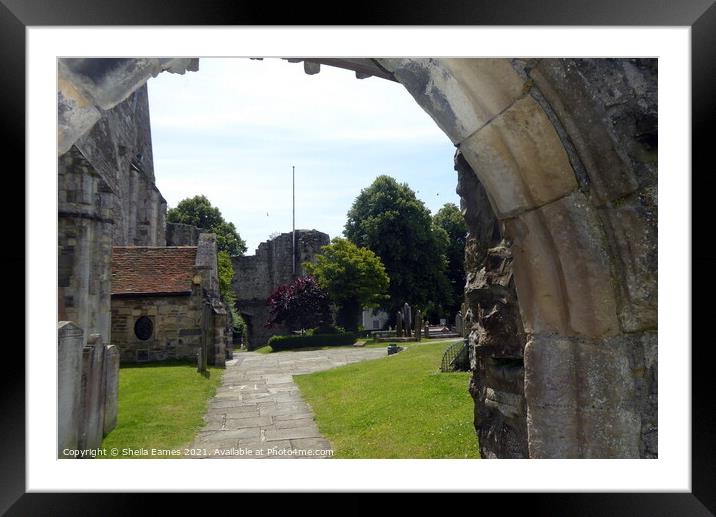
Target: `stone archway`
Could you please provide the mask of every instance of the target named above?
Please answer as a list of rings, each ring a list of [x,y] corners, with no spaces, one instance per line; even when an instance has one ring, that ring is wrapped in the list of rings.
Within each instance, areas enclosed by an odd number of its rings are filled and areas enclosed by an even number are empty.
[[[387,78],[398,80],[456,145],[468,166],[462,171],[483,187],[509,249],[524,342],[522,413],[526,423],[528,457],[657,457],[657,226],[657,145],[656,60],[492,59],[373,59],[356,73],[369,74],[371,62]],[[117,59],[98,67],[82,59],[60,64],[59,101],[59,155],[63,153],[98,120],[98,114],[116,104],[162,70],[177,72],[196,68],[195,60]],[[507,400],[510,387],[501,386],[496,370],[490,400],[478,400],[477,405]],[[485,330],[477,322],[472,338],[475,347]]]

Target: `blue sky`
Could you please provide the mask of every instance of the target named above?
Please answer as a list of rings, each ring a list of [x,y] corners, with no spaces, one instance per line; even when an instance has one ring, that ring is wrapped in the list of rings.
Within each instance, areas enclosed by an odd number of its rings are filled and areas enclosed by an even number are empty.
[[[234,223],[248,246],[248,255],[273,232],[291,231],[291,166],[296,166],[296,227],[324,231],[332,237],[341,235],[348,211],[356,196],[380,174],[388,174],[409,185],[434,214],[446,201],[459,204],[453,160],[454,146],[400,84],[376,78],[358,80],[351,71],[323,66],[319,74],[310,76],[303,72],[303,65],[276,59],[255,60],[201,58],[199,71],[178,75],[163,73],[148,82],[156,183],[171,208],[186,197],[203,194],[220,209],[225,219]]]

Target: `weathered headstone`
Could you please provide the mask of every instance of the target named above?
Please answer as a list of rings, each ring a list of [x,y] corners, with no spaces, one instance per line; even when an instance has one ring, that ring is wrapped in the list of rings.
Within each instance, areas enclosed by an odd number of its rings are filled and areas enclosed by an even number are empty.
[[[207,370],[207,356],[204,344],[197,349],[197,372],[201,373],[205,373]]]
[[[399,310],[396,315],[396,337],[402,337],[403,333],[403,313]]]
[[[73,323],[61,320],[58,324],[58,458],[67,457],[61,452],[66,449],[77,449],[79,436],[82,366],[82,353],[84,333],[82,329]]]
[[[118,384],[120,356],[119,348],[114,345],[107,345],[104,349],[104,360],[103,364],[104,374],[104,409],[103,432],[104,436],[108,433],[116,426],[117,418]]]
[[[415,337],[416,341],[420,341],[421,340],[422,322],[422,317],[420,309],[416,310],[415,321]]]
[[[78,449],[94,449],[99,448],[103,436],[104,424],[104,387],[103,377],[104,347],[100,334],[91,334],[82,350],[81,416],[80,420]]]
[[[411,336],[412,320],[411,308],[407,302],[405,302],[402,309],[403,320],[406,338]]]
[[[426,320],[424,324],[424,335],[427,340],[430,336],[429,329],[429,322]]]
[[[464,335],[463,330],[463,325],[462,312],[458,311],[455,317],[455,330],[458,335],[462,336]]]

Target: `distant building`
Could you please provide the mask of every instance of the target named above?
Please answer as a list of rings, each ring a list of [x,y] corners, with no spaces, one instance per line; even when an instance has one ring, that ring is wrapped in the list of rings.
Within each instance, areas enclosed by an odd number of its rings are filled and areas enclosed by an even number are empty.
[[[113,344],[119,348],[121,362],[160,361],[174,359],[195,359],[202,346],[206,350],[208,363],[220,366],[225,364],[226,348],[231,346],[230,316],[219,295],[218,268],[215,234],[200,234],[197,246],[155,247],[114,247],[112,258],[111,332]]]
[[[364,308],[362,314],[362,325],[365,330],[383,330],[387,325],[389,318],[388,314],[384,311],[379,309]]]
[[[262,243],[257,247],[255,255],[232,257],[234,269],[233,287],[237,300],[237,309],[247,324],[248,348],[253,349],[265,344],[271,336],[287,333],[284,327],[265,328],[269,313],[266,301],[276,288],[291,281],[294,277],[293,270],[294,258],[292,252],[293,242],[293,232],[286,232]],[[295,276],[302,276],[306,274],[302,264],[306,262],[314,262],[317,255],[321,254],[321,247],[330,244],[329,234],[314,230],[296,230],[296,254],[295,258],[296,270]]]

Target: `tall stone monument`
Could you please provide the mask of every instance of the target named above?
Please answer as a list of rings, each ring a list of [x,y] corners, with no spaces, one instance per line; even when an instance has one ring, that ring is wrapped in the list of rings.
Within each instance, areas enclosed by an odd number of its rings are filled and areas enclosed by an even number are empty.
[[[402,309],[403,320],[405,333],[405,337],[411,337],[412,320],[411,309],[408,303],[405,302]]]
[[[415,337],[416,341],[421,341],[422,319],[421,311],[418,309],[416,312],[414,326],[415,324]]]

